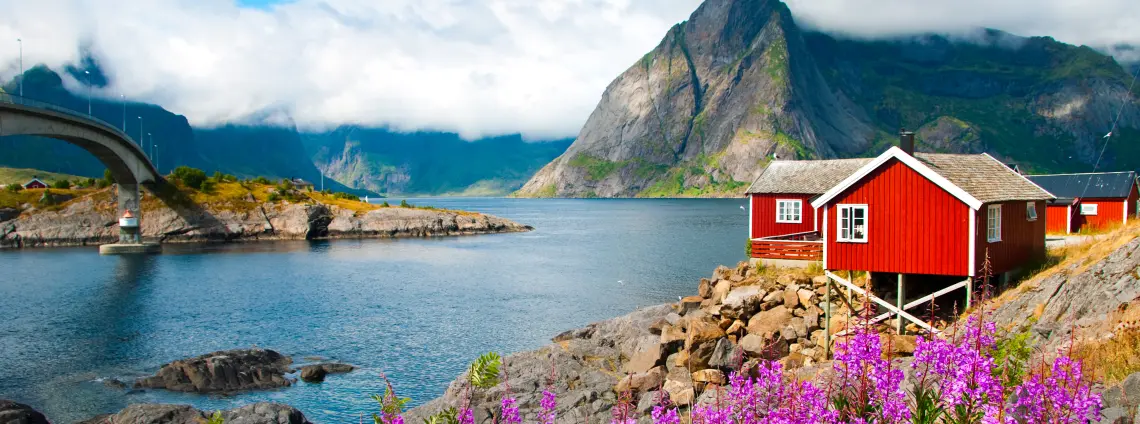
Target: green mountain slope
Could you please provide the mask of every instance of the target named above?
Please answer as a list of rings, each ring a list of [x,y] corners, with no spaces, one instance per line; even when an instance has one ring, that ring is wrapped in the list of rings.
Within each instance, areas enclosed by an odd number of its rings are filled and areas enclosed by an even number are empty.
[[[612,82],[571,148],[534,175],[517,194],[523,196],[739,196],[773,156],[804,159],[876,155],[896,140],[899,128],[917,129],[921,150],[960,152],[987,152],[1037,171],[1089,170],[1098,157],[1100,141],[1123,103],[1127,105],[1101,168],[1131,169],[1140,166],[1140,157],[1131,154],[1140,143],[1140,112],[1135,103],[1138,93],[1127,93],[1128,73],[1112,59],[1086,47],[1071,46],[1046,38],[1021,38],[991,30],[970,41],[927,36],[889,41],[852,41],[799,29],[786,5],[776,0],[706,0],[688,19],[669,30],[660,44]]]

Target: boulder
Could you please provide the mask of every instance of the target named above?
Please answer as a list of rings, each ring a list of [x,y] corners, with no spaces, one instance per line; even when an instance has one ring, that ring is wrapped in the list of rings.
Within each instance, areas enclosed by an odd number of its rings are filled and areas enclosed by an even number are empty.
[[[349,364],[337,363],[322,363],[302,366],[300,370],[300,376],[301,380],[312,383],[318,383],[323,381],[327,374],[346,373],[353,371],[355,367]]]
[[[732,269],[720,264],[714,271],[712,278],[712,280],[716,280],[725,279],[729,277],[732,273]]]
[[[8,400],[0,400],[0,424],[50,424],[44,415],[27,405]]]
[[[646,372],[628,375],[622,378],[614,388],[615,392],[620,393],[627,391],[643,393],[658,389],[663,385],[666,375],[666,370],[662,367],[656,367]]]
[[[700,383],[710,383],[720,385],[725,384],[725,376],[723,372],[717,369],[706,369],[692,373],[692,381]]]
[[[797,286],[794,285],[787,288],[783,293],[783,305],[790,310],[795,309],[799,304],[799,297],[797,292],[798,290]]]
[[[754,333],[745,336],[740,340],[739,347],[744,351],[754,355],[760,355],[766,352],[768,344],[764,338]]]
[[[698,286],[698,295],[703,298],[710,298],[712,295],[712,285],[711,281],[707,278],[702,278]]]
[[[98,417],[83,422],[79,424],[117,424],[121,423],[136,424],[202,424],[212,415],[214,411],[201,411],[188,405],[154,404],[132,404],[115,414]],[[221,415],[226,424],[312,424],[299,410],[290,406],[281,404],[261,402],[234,409],[222,411]]]
[[[825,286],[828,282],[829,278],[825,275],[820,275],[811,278],[811,281],[814,286]]]
[[[732,282],[725,280],[721,280],[717,282],[712,291],[712,295],[710,299],[711,300],[716,303],[722,303],[725,298],[732,289]]]
[[[809,308],[813,306],[815,295],[813,291],[806,289],[798,289],[797,294],[800,305],[805,308]]]
[[[897,355],[913,355],[916,345],[916,336],[910,335],[903,335],[880,333],[880,341],[884,352],[885,351],[889,351]]]
[[[781,305],[769,310],[760,312],[752,316],[748,322],[747,329],[749,333],[764,337],[770,334],[773,334],[788,325],[792,317],[791,310],[785,306]]]
[[[709,366],[716,368],[724,368],[729,369],[734,368],[742,362],[743,354],[743,350],[732,342],[726,338],[721,338],[714,346],[713,352],[709,360]]]
[[[670,325],[668,321],[663,318],[651,324],[648,330],[651,334],[658,335],[662,334],[662,329],[666,326]]]
[[[716,349],[717,341],[707,341],[695,346],[692,349],[688,350],[689,356],[688,358],[691,369],[701,369],[709,367]]]
[[[1106,390],[1102,395],[1103,401],[1105,407],[1122,407],[1126,408],[1140,406],[1140,372],[1129,375],[1123,382]]]
[[[730,335],[735,334],[739,332],[744,329],[746,325],[743,321],[738,320],[734,320],[728,327],[725,331],[725,333]]]
[[[678,314],[685,315],[692,311],[699,309],[704,298],[697,296],[689,296],[682,299],[681,300],[678,306]]]
[[[663,390],[668,393],[671,401],[674,405],[688,405],[692,403],[695,395],[695,391],[690,376],[687,382],[685,381],[669,379],[664,383]]]
[[[629,373],[639,373],[646,372],[654,368],[663,358],[663,345],[659,342],[648,342],[642,344],[639,348],[630,358],[623,368],[624,372]]]
[[[104,386],[111,388],[123,390],[127,389],[128,385],[120,380],[113,378],[107,378],[103,380]]]
[[[678,342],[681,342],[685,340],[686,336],[683,330],[679,326],[667,325],[662,328],[660,336],[660,343],[663,345],[667,345]]]
[[[714,341],[725,336],[724,330],[716,323],[705,320],[690,320],[687,327],[686,338],[684,349],[691,350],[696,346],[703,344],[707,342]]]
[[[159,388],[173,391],[207,393],[259,389],[268,389],[289,386],[293,382],[285,377],[291,363],[291,359],[272,350],[254,348],[214,352],[196,357],[176,361],[163,365],[155,375],[136,381],[134,388]]]
[[[733,289],[725,296],[722,302],[725,307],[744,311],[747,313],[752,313],[759,307],[767,293],[761,286],[746,286]]]
[[[797,273],[789,273],[781,275],[777,279],[777,283],[783,286],[800,285],[807,285],[811,283],[811,280],[805,275]]]
[[[794,331],[795,338],[804,338],[808,337],[810,333],[807,326],[804,318],[797,317],[793,317],[790,321],[789,327]],[[790,337],[789,340],[793,340]]]

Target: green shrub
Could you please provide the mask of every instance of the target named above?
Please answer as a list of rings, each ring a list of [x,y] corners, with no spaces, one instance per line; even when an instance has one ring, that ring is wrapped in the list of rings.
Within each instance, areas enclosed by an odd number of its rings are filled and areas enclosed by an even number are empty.
[[[207,193],[212,193],[215,189],[217,184],[216,180],[208,179],[201,183],[200,191]]]
[[[105,183],[105,187],[116,183],[115,179],[114,179],[113,175],[109,169],[105,169],[103,179]]]
[[[290,191],[295,189],[295,185],[294,184],[291,180],[287,179],[282,179],[278,184],[278,188],[285,191]]]
[[[181,182],[188,187],[195,189],[201,189],[203,182],[206,182],[207,177],[204,171],[194,168],[186,166],[179,166],[172,171],[172,177]]]
[[[63,180],[58,180],[52,183],[52,188],[63,189],[70,189],[71,187],[71,182],[65,179],[61,179]]]
[[[384,201],[380,206],[385,208],[390,207],[390,204],[386,201]]]
[[[6,190],[9,192],[15,193],[20,191],[24,189],[23,188],[20,184],[10,184],[6,186]]]
[[[260,176],[259,176],[250,181],[256,184],[267,185],[273,184],[267,178]]]
[[[341,192],[336,192],[331,196],[335,199],[340,199],[356,201],[360,201],[360,198],[357,196],[352,194]]]
[[[405,200],[401,200],[400,207],[404,208],[408,208],[413,207]]]
[[[279,194],[275,192],[274,193],[270,193],[266,199],[270,202],[277,202],[281,200],[281,198]]]

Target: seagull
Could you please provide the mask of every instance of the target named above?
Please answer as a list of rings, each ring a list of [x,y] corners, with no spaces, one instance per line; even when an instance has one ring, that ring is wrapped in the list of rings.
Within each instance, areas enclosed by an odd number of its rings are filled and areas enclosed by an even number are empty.
[[[741,210],[746,210],[746,208],[742,205],[739,206]]]
[[[683,297],[682,296],[678,296],[678,301],[682,301],[683,299]]]
[[[624,285],[624,284],[623,280],[618,280],[617,283],[618,281],[619,285]]]

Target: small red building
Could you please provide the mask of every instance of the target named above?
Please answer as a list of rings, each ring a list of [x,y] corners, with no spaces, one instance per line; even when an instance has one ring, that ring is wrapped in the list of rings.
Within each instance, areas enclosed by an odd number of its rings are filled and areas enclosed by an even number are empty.
[[[46,183],[39,179],[34,177],[34,178],[23,185],[23,189],[44,189],[50,187]]]
[[[870,161],[870,159],[842,159],[836,160],[786,161],[778,160],[771,162],[747,190],[750,205],[749,216],[749,238],[756,239],[786,236],[801,233],[818,231],[819,214],[810,204],[811,200],[823,193]]]
[[[976,155],[919,153],[914,156],[897,147],[892,147],[813,201],[812,206],[823,211],[822,237],[825,241],[823,264],[824,269],[869,271],[875,273],[969,276],[979,275],[983,262],[989,257],[992,275],[1000,275],[1016,269],[1045,254],[1045,203],[1054,198],[1051,194],[987,154]]]
[[[1140,191],[1138,191],[1136,172],[1118,172],[1042,175],[1031,176],[1027,178],[1058,197],[1048,204],[1048,217],[1047,232],[1054,234],[1068,234],[1086,230],[1095,231],[1107,229],[1126,224],[1129,219],[1136,219],[1140,213]]]

